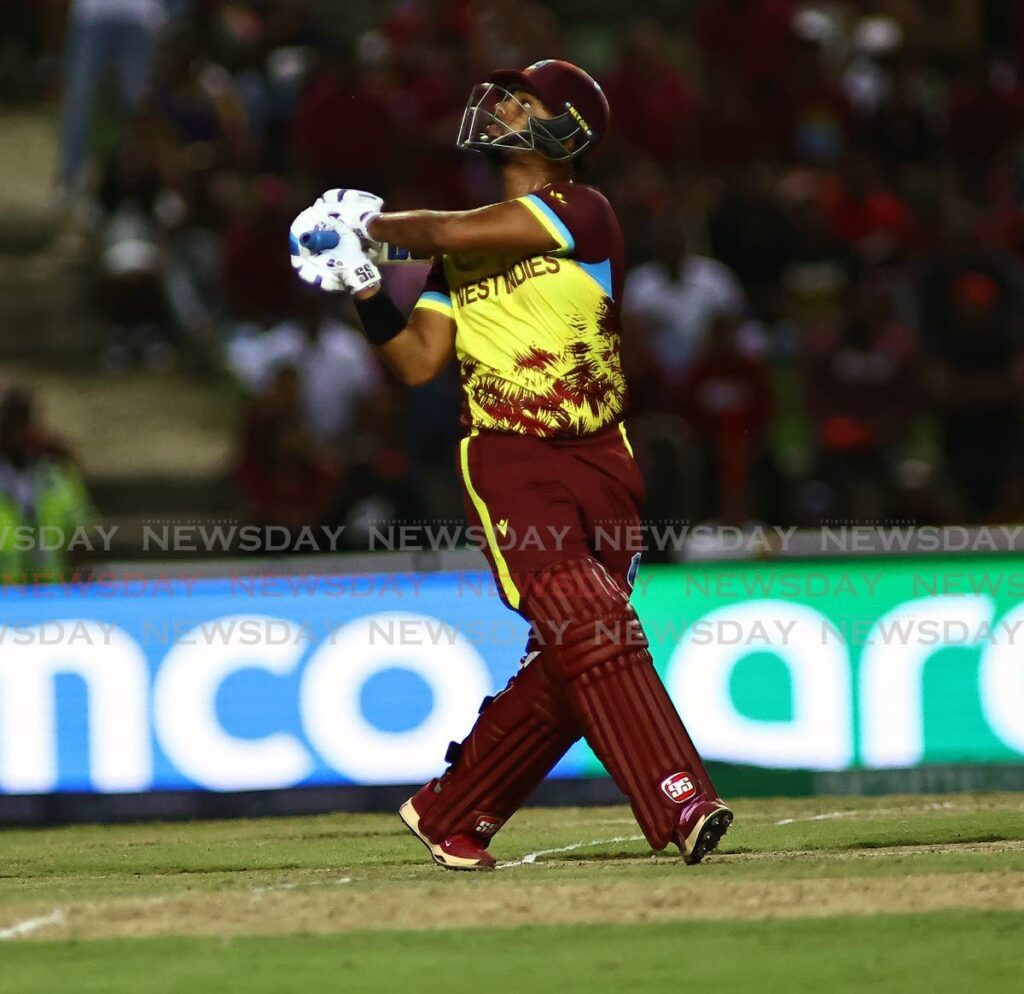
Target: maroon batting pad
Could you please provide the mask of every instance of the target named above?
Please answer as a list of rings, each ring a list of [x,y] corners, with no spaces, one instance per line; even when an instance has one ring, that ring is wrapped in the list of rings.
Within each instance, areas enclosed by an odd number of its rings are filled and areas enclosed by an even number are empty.
[[[559,687],[552,683],[536,657],[518,672],[507,687],[484,707],[466,739],[454,749],[453,764],[435,786],[438,795],[419,823],[422,831],[433,840],[468,831],[489,840],[533,792],[581,733]]]
[[[661,850],[672,840],[682,804],[702,792],[710,799],[717,796],[703,763],[654,668],[645,636],[627,595],[596,559],[584,558],[562,562],[535,576],[524,596],[524,611],[544,645],[542,660],[555,679],[565,681],[567,698],[592,749],[630,800],[639,825],[653,848]]]

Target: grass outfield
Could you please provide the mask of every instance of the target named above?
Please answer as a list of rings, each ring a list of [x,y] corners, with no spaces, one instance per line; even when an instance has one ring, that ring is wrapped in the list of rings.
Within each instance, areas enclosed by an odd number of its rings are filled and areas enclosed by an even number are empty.
[[[1018,991],[1024,971],[1024,794],[743,801],[720,853],[695,869],[646,847],[626,808],[535,809],[522,812],[493,844],[505,865],[493,874],[446,874],[425,861],[425,853],[394,817],[370,815],[0,832],[0,992],[165,992],[392,991],[398,985],[430,992],[658,991],[716,981],[763,991],[791,991],[795,980],[842,991]]]

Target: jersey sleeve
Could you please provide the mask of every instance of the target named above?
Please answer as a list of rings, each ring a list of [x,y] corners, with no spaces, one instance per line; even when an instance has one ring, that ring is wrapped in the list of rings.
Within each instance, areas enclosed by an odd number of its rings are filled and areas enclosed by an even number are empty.
[[[443,256],[438,256],[434,260],[429,271],[424,288],[415,304],[415,308],[422,308],[436,311],[449,318],[454,318],[454,311],[452,305],[449,284],[445,273]]]
[[[582,184],[560,183],[550,185],[518,199],[536,218],[557,242],[557,247],[551,254],[574,257],[581,261],[597,261],[609,257],[614,217],[606,200],[596,189]]]

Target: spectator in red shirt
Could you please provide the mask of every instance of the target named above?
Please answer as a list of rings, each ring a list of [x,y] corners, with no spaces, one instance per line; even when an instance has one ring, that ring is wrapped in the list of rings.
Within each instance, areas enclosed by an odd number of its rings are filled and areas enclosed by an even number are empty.
[[[913,216],[907,204],[884,183],[876,158],[869,153],[860,153],[851,159],[843,177],[826,184],[822,198],[822,207],[830,232],[864,261],[880,262],[890,258],[907,244],[914,230]]]
[[[223,247],[223,275],[225,298],[229,313],[234,319],[251,320],[264,327],[287,315],[292,301],[296,282],[287,253],[280,248],[287,244],[289,227],[293,213],[288,186],[278,178],[265,177],[256,182],[248,204],[236,217],[226,232]]]
[[[605,89],[615,121],[618,134],[660,165],[672,165],[692,146],[694,139],[696,105],[691,88],[685,76],[670,60],[664,44],[664,31],[654,21],[644,20],[635,25],[630,35],[622,60],[606,81]]]
[[[895,319],[889,294],[882,287],[865,286],[852,303],[850,319],[843,328],[818,327],[816,335],[804,332],[803,371],[807,409],[815,422],[818,476],[828,486],[832,502],[828,513],[873,519],[890,515],[897,506],[897,470],[904,451],[911,420],[919,411],[921,387],[916,340],[912,330]]]
[[[389,202],[393,205],[404,202],[418,206],[425,205],[435,209],[460,209],[470,206],[463,190],[463,156],[450,137],[458,130],[465,88],[459,74],[459,56],[451,47],[431,46],[421,39],[394,46],[387,61],[387,84],[382,90],[388,105],[388,114],[400,134],[418,134],[419,140],[407,149],[391,167],[395,183]]]
[[[739,345],[739,322],[732,314],[723,313],[712,322],[705,345],[688,372],[681,389],[681,412],[697,434],[704,462],[707,511],[718,520],[737,522],[746,520],[753,509],[752,481],[763,476],[769,459],[768,444],[774,404],[767,363],[744,352]]]
[[[285,527],[294,530],[323,523],[329,514],[337,489],[337,474],[326,454],[314,441],[303,426],[297,369],[283,365],[266,391],[254,400],[245,414],[241,439],[239,464],[235,476],[248,520],[259,525]]]
[[[366,190],[385,189],[397,158],[396,142],[404,136],[394,124],[385,94],[371,77],[354,73],[351,65],[338,54],[325,55],[320,68],[296,106],[291,133],[291,146],[295,161],[309,176],[314,188],[318,191],[339,185]]]
[[[1024,354],[1019,335],[1019,283],[997,256],[962,254],[933,264],[925,286],[932,296],[929,377],[932,396],[940,416],[939,427],[947,468],[963,499],[964,518],[972,523],[998,520],[1010,466],[1021,443],[1020,395],[1024,384]]]
[[[775,79],[785,74],[788,55],[793,36],[791,26],[797,7],[795,0],[711,0],[702,6],[696,17],[696,37],[706,66],[716,66],[733,71],[755,87],[762,81]]]

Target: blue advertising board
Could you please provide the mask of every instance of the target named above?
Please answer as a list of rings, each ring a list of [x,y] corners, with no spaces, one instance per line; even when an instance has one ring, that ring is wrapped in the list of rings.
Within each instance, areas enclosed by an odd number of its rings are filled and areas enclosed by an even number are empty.
[[[441,772],[448,742],[468,733],[483,697],[501,689],[518,666],[527,637],[527,623],[503,606],[488,572],[266,576],[217,579],[119,577],[85,584],[0,588],[0,794],[111,793],[194,790],[241,791],[316,786],[415,784]],[[633,593],[658,671],[704,757],[733,767],[821,772],[920,768],[940,764],[1024,764],[1024,603],[1024,557],[981,557],[957,560],[904,558],[821,563],[750,563],[642,568]],[[583,742],[574,745],[552,773],[559,778],[600,777],[604,769]]]
[[[190,789],[229,791],[313,785],[416,783],[442,771],[447,743],[469,731],[483,697],[500,689],[515,671],[526,641],[526,623],[502,606],[488,573],[375,575],[269,576],[193,580],[120,577],[115,581],[1,590],[0,604],[0,793],[34,794],[66,791],[129,792]],[[562,760],[554,776],[579,776],[590,752],[581,743]]]

